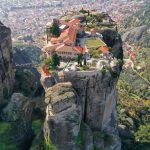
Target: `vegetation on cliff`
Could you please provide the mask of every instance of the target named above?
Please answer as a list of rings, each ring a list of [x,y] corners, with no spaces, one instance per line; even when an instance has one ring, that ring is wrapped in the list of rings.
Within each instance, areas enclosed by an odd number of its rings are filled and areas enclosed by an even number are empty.
[[[12,124],[7,122],[1,122],[0,120],[0,150],[17,150],[18,149],[16,145],[14,144],[13,143],[12,139],[14,139],[10,136],[13,136]]]
[[[47,70],[51,70],[56,69],[56,67],[60,65],[60,59],[58,55],[56,54],[53,55],[53,56],[44,60],[44,64],[46,65]]]
[[[41,55],[41,49],[36,46],[27,44],[19,43],[14,43],[13,46],[13,56],[14,64],[16,64],[17,65],[30,63],[34,65],[40,65],[41,63],[40,57]]]
[[[135,39],[134,44],[136,44],[143,47],[150,47],[150,42],[149,44],[150,38],[150,19],[149,15],[150,17],[150,12],[149,10],[150,6],[150,2],[146,1],[148,2],[145,2],[145,5],[144,5],[137,11],[131,16],[124,20],[124,21],[121,26],[121,31],[123,34],[128,32],[128,31],[130,32],[130,36],[128,36],[127,40],[132,41]],[[140,27],[144,27],[145,28],[140,28]]]
[[[123,22],[121,30],[123,29],[123,38],[127,36],[124,42],[129,42],[130,44],[134,44],[136,47],[135,51],[137,54],[136,58],[134,61],[134,66],[122,71],[118,85],[118,90],[119,94],[118,101],[118,107],[120,127],[120,132],[122,140],[122,150],[148,150],[150,146],[150,119],[150,75],[149,77],[150,71],[150,58],[149,54],[150,48],[149,42],[150,38],[149,34],[150,24],[150,17],[149,19],[150,11],[149,12],[150,3],[148,2],[143,6],[134,14]]]
[[[119,121],[120,123],[125,130],[125,132],[124,133],[120,132],[122,140],[123,146],[122,144],[122,149],[125,150],[131,150],[129,149],[136,150],[140,149],[144,150],[148,150],[150,145],[150,137],[149,133],[150,128],[149,123],[150,117],[149,112],[150,114],[150,103],[149,99],[143,99],[143,98],[139,96],[142,95],[141,92],[144,93],[144,90],[144,89],[137,93],[135,91],[132,87],[132,84],[122,82],[125,80],[120,79],[118,86],[119,97],[118,101]],[[145,90],[146,93],[148,91],[146,90]]]
[[[142,48],[138,50],[137,51],[138,55],[134,65],[134,69],[130,68],[126,70],[122,71],[118,85],[118,90],[119,94],[118,105],[119,116],[120,124],[121,124],[125,125],[127,130],[129,131],[129,135],[126,139],[122,138],[123,146],[123,150],[127,150],[131,149],[136,150],[140,149],[144,150],[148,150],[150,145],[149,132],[146,131],[149,130],[150,115],[150,91],[149,86],[150,88],[149,68],[150,61],[149,56],[149,48]],[[138,70],[138,65],[142,69]]]

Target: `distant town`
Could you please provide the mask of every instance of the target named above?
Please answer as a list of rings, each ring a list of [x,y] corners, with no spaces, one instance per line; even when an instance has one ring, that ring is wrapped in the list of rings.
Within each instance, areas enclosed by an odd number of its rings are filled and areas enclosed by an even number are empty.
[[[20,40],[29,41],[37,44],[39,41],[39,37],[40,37],[44,34],[45,30],[45,26],[48,22],[57,17],[58,18],[63,15],[66,11],[76,10],[80,10],[82,8],[89,10],[93,10],[95,9],[99,12],[105,12],[109,14],[113,20],[119,24],[124,18],[129,16],[135,11],[136,11],[143,2],[144,1],[140,1],[132,0],[134,1],[121,0],[118,3],[118,0],[75,0],[77,1],[71,0],[64,0],[66,1],[58,0],[6,0],[2,0],[0,6],[0,14],[1,12],[0,20],[5,24],[11,28],[12,32],[12,36],[13,42],[19,42]]]

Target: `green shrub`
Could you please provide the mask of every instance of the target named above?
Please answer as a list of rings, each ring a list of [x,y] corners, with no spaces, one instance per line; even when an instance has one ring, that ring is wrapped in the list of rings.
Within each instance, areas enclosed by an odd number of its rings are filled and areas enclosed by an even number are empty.
[[[110,66],[104,65],[102,69],[102,72],[103,76],[108,72],[110,68],[108,67]]]
[[[56,146],[55,146],[49,138],[47,139],[46,137],[44,141],[44,146],[45,150],[57,150]]]
[[[91,146],[90,150],[94,150],[94,146]]]
[[[17,150],[18,148],[14,145],[8,145],[4,143],[0,143],[0,150]]]
[[[85,141],[84,142],[83,134],[85,127],[85,125],[83,121],[82,121],[80,125],[80,130],[78,136],[76,140],[76,145],[79,146],[83,145]]]
[[[144,143],[150,143],[150,125],[141,125],[138,130],[135,134],[135,138],[136,140],[141,142]]]
[[[11,124],[9,123],[4,122],[0,122],[0,137],[3,135],[7,134],[5,133],[8,132],[11,128]]]
[[[94,139],[104,140],[104,142],[109,143],[113,142],[112,141],[112,136],[104,132],[96,131],[94,131],[93,134]]]
[[[12,125],[10,123],[4,122],[0,122],[0,150],[18,150],[17,146],[12,143],[11,138],[13,134],[12,133]]]
[[[42,120],[37,119],[39,120],[34,120],[32,123],[32,129],[34,130],[35,134],[37,134],[41,131],[43,124]]]
[[[46,58],[44,61],[45,66],[46,64],[47,70],[53,70],[58,66],[60,65],[60,59],[58,55],[56,54],[55,53],[52,57]]]
[[[95,58],[99,58],[101,56],[99,55],[103,53],[99,50],[93,49],[89,49],[89,53],[91,57]]]
[[[82,66],[82,70],[87,71],[85,70],[89,70],[89,67],[87,65],[83,65],[85,66]]]
[[[104,133],[98,131],[94,131],[93,134],[94,138],[99,139],[104,139],[104,135],[105,137]]]

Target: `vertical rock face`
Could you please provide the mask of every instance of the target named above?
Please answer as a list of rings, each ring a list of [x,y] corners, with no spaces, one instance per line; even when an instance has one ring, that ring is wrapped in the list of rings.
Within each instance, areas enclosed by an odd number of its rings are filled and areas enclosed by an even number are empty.
[[[58,83],[58,84],[48,89],[46,93],[46,97],[45,102],[47,103],[46,116],[44,128],[45,140],[51,140],[53,144],[57,145],[60,149],[68,150],[75,145],[75,140],[77,137],[80,129],[81,115],[81,108],[79,104],[79,100],[73,88],[71,83]]]
[[[91,147],[87,146],[88,144],[89,139],[86,139],[86,135],[84,138],[86,145],[82,146],[76,146],[77,134],[78,136],[79,132],[81,120],[85,122],[86,126],[93,132],[93,145],[98,148],[102,147],[106,150],[120,150],[121,146],[118,134],[117,125],[116,101],[117,97],[117,92],[116,88],[117,80],[116,78],[112,78],[111,74],[109,72],[104,75],[101,72],[93,73],[94,72],[86,74],[85,72],[83,77],[82,75],[71,76],[70,74],[65,74],[65,81],[67,82],[57,84],[53,86],[46,91],[46,96],[45,101],[48,105],[47,107],[45,124],[44,133],[47,138],[49,137],[59,150],[90,150]],[[94,133],[99,133],[104,132],[106,135],[111,138],[111,142],[108,144],[103,138],[99,141],[94,138]],[[73,91],[79,96],[75,98],[75,95]],[[65,144],[65,148],[61,146]],[[87,133],[87,135],[91,132]]]
[[[117,79],[112,77],[110,73],[109,72],[104,75],[101,73],[95,73],[95,75],[91,74],[93,75],[88,74],[84,76],[81,77],[77,76],[72,77],[69,75],[65,75],[65,80],[68,81],[72,82],[73,87],[77,92],[79,96],[81,101],[82,113],[82,118],[85,123],[90,127],[93,132],[103,132],[112,138],[111,144],[104,143],[103,147],[102,145],[101,145],[104,149],[113,150],[119,150],[121,147],[120,141],[118,136],[117,123],[116,103],[117,95],[116,85],[117,83]],[[95,147],[97,147],[97,143],[95,141]]]
[[[12,92],[13,84],[13,77],[12,60],[12,48],[11,33],[10,29],[6,27],[0,22],[0,105],[2,102],[4,97],[8,97],[6,96],[8,95]]]

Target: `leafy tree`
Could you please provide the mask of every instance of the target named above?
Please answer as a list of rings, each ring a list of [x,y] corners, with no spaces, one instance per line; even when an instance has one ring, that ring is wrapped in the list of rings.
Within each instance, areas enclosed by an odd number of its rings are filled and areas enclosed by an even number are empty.
[[[90,12],[86,10],[85,10],[82,8],[79,12],[84,14]]]
[[[135,136],[136,140],[145,143],[143,142],[148,143],[150,142],[150,125],[142,125],[138,128],[140,129],[136,132]]]
[[[44,63],[49,71],[51,69],[53,68],[53,64],[51,56],[50,58],[48,58],[44,60]]]
[[[60,60],[59,56],[55,53],[53,56],[44,60],[44,64],[45,64],[48,70],[54,69],[58,66],[60,65]]]
[[[55,21],[53,21],[52,28],[51,26],[50,31],[54,36],[59,37],[60,35],[60,29],[58,23]]]

